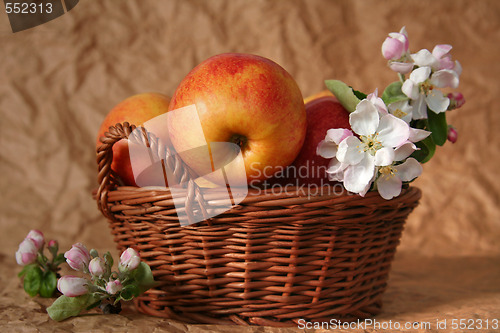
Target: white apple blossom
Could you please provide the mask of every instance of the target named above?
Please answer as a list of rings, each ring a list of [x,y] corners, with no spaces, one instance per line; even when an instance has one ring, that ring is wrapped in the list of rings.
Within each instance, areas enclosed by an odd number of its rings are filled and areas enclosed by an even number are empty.
[[[396,148],[408,142],[410,131],[408,124],[402,120],[390,114],[381,114],[374,100],[364,99],[357,105],[356,109],[350,116],[350,124],[352,129],[358,136],[350,135],[341,140],[330,140],[339,142],[335,156],[332,160],[327,171],[331,175],[331,180],[343,180],[346,190],[364,195],[370,187],[377,167],[391,165],[394,161]],[[324,144],[318,147],[318,154],[326,158],[331,157],[334,150],[330,147]]]
[[[422,171],[422,167],[418,161],[413,158],[409,158],[401,164],[385,166],[378,169],[378,176],[376,182],[378,192],[384,199],[389,200],[397,196],[401,193],[402,185],[403,181],[410,181],[421,175]]]
[[[423,119],[427,118],[427,107],[435,113],[445,112],[449,105],[450,101],[441,91],[435,88],[442,88],[449,87],[456,88],[459,82],[458,75],[455,71],[451,70],[445,69],[432,73],[432,68],[428,66],[424,66],[416,69],[411,73],[408,80],[404,81],[402,88],[402,92],[411,99],[410,103],[413,108],[413,119]]]
[[[317,148],[317,154],[330,160],[327,171],[329,179],[342,182],[347,190],[364,196],[375,181],[382,197],[387,199],[399,195],[403,181],[411,181],[421,173],[421,166],[417,161],[409,157],[417,148],[414,143],[423,139],[431,133],[424,130],[411,128],[408,123],[388,112],[376,91],[357,104],[356,110],[350,114],[350,123],[352,131],[345,129],[332,129],[328,130],[324,140],[320,142]]]
[[[410,104],[408,100],[401,100],[403,101],[399,101],[391,103],[387,106],[388,108],[389,113],[390,113],[399,118],[403,120],[407,123],[409,124],[413,117],[413,108]]]

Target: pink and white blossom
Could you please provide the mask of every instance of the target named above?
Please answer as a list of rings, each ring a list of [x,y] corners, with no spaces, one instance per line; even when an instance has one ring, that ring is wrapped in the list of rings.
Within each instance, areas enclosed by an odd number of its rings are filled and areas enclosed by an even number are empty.
[[[342,180],[346,189],[352,192],[364,195],[369,188],[375,176],[376,167],[391,165],[394,161],[396,148],[406,143],[410,135],[410,130],[408,124],[402,120],[390,114],[382,114],[373,100],[364,99],[357,106],[355,111],[350,114],[350,124],[353,131],[357,136],[353,135],[347,136],[339,143],[335,156],[331,162],[327,171],[331,175],[330,180]],[[320,156],[331,156],[332,149],[325,150],[320,146],[318,150]]]
[[[64,276],[59,279],[57,283],[57,288],[60,292],[66,296],[71,297],[81,296],[89,292],[88,286],[89,280],[75,276],[67,275],[69,276]]]
[[[39,250],[33,240],[29,238],[25,238],[20,244],[18,249],[15,254],[16,260],[19,265],[24,266],[33,263],[37,260],[38,252]]]
[[[403,27],[399,33],[393,32],[389,33],[389,37],[385,39],[382,45],[382,53],[384,57],[388,60],[398,60],[402,58],[409,50],[409,42],[405,27]]]
[[[106,286],[106,290],[109,294],[113,295],[117,293],[123,289],[123,287],[122,283],[118,280],[111,280],[113,281],[109,281]]]
[[[458,109],[464,105],[466,101],[465,98],[462,93],[458,92],[451,92],[453,93],[449,93],[447,96],[450,100],[450,104],[448,108],[448,110]]]
[[[392,70],[402,74],[408,73],[413,69],[414,65],[409,50],[409,42],[407,33],[404,26],[399,33],[393,32],[388,34],[390,36],[386,38],[382,45],[382,54],[388,61],[389,66]]]
[[[141,260],[139,255],[137,251],[131,248],[128,248],[121,254],[120,259],[119,269],[122,271],[128,271],[136,269],[139,265]]]
[[[405,80],[402,86],[402,92],[411,99],[411,104],[413,108],[413,119],[423,119],[427,118],[427,107],[434,112],[437,113],[445,112],[448,108],[450,101],[438,88],[450,87],[455,88],[458,86],[458,76],[453,70],[442,70],[432,73],[431,67],[426,66],[415,69],[410,75],[408,80]]]
[[[84,271],[88,269],[88,265],[91,259],[90,253],[84,245],[80,243],[77,243],[72,246],[72,248],[66,252],[65,252],[64,256],[67,262],[72,269],[79,271]]]
[[[92,259],[89,263],[89,271],[93,276],[100,277],[105,274],[106,270],[106,266],[105,261],[101,258],[97,257]]]
[[[45,242],[43,233],[41,231],[37,230],[31,230],[26,237],[27,238],[32,240],[39,251],[42,248]]]

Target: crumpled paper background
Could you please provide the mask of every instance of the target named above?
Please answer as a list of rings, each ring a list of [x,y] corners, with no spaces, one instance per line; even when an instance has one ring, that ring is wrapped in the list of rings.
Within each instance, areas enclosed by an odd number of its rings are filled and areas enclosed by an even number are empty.
[[[41,229],[48,239],[57,239],[63,251],[76,242],[117,255],[105,220],[98,211],[90,193],[97,187],[94,143],[98,128],[106,113],[120,101],[134,94],[153,91],[171,95],[179,82],[196,64],[213,55],[225,52],[257,53],[278,62],[296,79],[305,97],[323,90],[324,79],[339,79],[366,93],[380,89],[396,79],[380,53],[380,47],[387,34],[405,25],[410,37],[410,47],[413,52],[442,43],[453,44],[452,54],[464,67],[459,89],[468,99],[464,107],[449,114],[448,119],[459,131],[459,142],[439,148],[433,160],[424,166],[424,173],[414,184],[423,190],[422,202],[409,218],[393,267],[382,313],[376,317],[379,321],[430,322],[430,326],[419,331],[439,332],[437,321],[448,320],[449,331],[452,319],[500,319],[500,182],[498,178],[500,135],[500,114],[497,110],[499,91],[500,4],[497,0],[470,1],[450,0],[330,1],[170,0],[82,1],[64,16],[43,25],[13,34],[6,15],[0,13],[0,161],[0,229],[0,331],[39,332],[110,331],[231,332],[233,327],[186,324],[139,314],[129,305],[121,315],[100,316],[90,315],[55,324],[44,312],[52,300],[30,299],[22,290],[14,255],[18,245],[30,229]],[[298,329],[241,328],[241,332],[292,332]]]

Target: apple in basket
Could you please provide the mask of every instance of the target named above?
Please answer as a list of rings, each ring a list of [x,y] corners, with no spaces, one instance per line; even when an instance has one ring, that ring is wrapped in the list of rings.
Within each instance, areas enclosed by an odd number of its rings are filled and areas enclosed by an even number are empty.
[[[256,55],[233,53],[226,53],[211,57],[198,65],[183,79],[172,96],[168,112],[181,108],[194,105],[201,124],[203,135],[193,127],[193,119],[188,118],[188,114],[174,112],[168,125],[169,135],[174,148],[190,168],[199,175],[206,175],[215,170],[214,166],[204,162],[200,154],[182,154],[182,152],[191,151],[196,147],[205,147],[210,149],[210,143],[219,142],[228,142],[238,146],[242,156],[246,174],[239,178],[238,185],[254,184],[272,176],[276,171],[291,164],[301,149],[306,133],[306,117],[304,101],[298,85],[289,73],[273,61]],[[224,185],[224,180],[219,175],[209,180]],[[235,170],[228,169],[228,174]]]
[[[98,132],[96,146],[101,145],[100,139],[104,137],[104,133],[108,131],[110,126],[114,126],[118,123],[128,122],[137,126],[141,125],[148,120],[167,112],[170,99],[168,96],[158,93],[142,93],[127,98],[111,109],[103,121]],[[113,160],[111,166],[112,170],[118,175],[125,185],[137,186],[134,177],[131,165],[128,144],[126,140],[121,140],[113,145]]]
[[[312,184],[321,185],[329,183],[326,171],[330,160],[322,157],[316,154],[316,149],[320,141],[324,139],[328,130],[334,128],[342,128],[351,129],[349,122],[349,113],[330,92],[326,91],[314,95],[306,99],[307,130],[304,143],[297,157],[282,175],[277,174],[274,181],[281,184],[305,185]]]

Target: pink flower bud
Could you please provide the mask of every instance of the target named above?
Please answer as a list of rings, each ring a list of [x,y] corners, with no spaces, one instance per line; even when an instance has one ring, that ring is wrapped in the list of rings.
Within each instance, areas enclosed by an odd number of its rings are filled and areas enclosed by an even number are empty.
[[[113,295],[117,293],[122,290],[123,287],[120,281],[118,280],[112,280],[114,281],[109,281],[106,286],[106,290],[109,294]]]
[[[37,258],[38,253],[38,249],[35,244],[33,240],[29,238],[26,238],[20,243],[19,248],[15,255],[16,256],[16,260],[18,264],[24,266],[35,262]]]
[[[66,296],[70,297],[74,297],[86,294],[88,291],[88,280],[74,276],[63,276],[58,280],[57,287],[60,292]]]
[[[408,38],[405,34],[403,28],[400,33],[390,33],[389,36],[385,40],[382,45],[382,53],[385,59],[390,60],[399,60],[407,53],[409,49],[409,45]]]
[[[130,271],[136,269],[139,265],[141,260],[137,251],[131,248],[127,248],[121,255],[120,258],[120,262],[119,269],[122,271]]]
[[[458,132],[454,127],[450,126],[448,128],[448,134],[447,138],[449,142],[455,143],[458,139]]]
[[[31,230],[26,237],[26,238],[31,239],[34,243],[38,250],[41,249],[44,243],[45,242],[43,233],[41,231],[37,230]]]
[[[99,277],[101,277],[106,271],[106,266],[104,260],[101,258],[97,257],[92,259],[89,263],[89,272],[93,275]]]
[[[82,243],[78,243],[73,245],[71,249],[64,254],[64,257],[68,260],[66,260],[70,267],[78,271],[84,271],[88,265],[91,258],[90,254],[86,247]]]
[[[448,109],[449,110],[457,109],[459,108],[465,104],[465,99],[462,93],[457,92],[453,92],[451,93],[450,93],[446,96],[450,99],[450,103]]]

